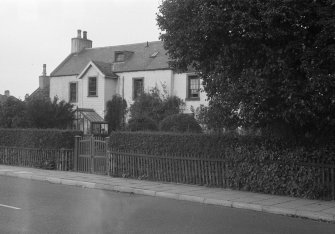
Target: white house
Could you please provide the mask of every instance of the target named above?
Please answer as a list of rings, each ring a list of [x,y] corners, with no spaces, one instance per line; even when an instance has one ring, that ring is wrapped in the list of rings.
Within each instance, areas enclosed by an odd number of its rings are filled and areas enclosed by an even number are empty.
[[[71,52],[50,75],[50,98],[57,96],[60,100],[64,100],[71,103],[78,108],[80,114],[80,126],[84,125],[91,129],[91,124],[97,122],[102,122],[106,111],[106,105],[107,101],[111,100],[113,95],[118,94],[124,98],[130,106],[136,97],[144,91],[148,91],[154,87],[161,89],[163,84],[166,88],[166,91],[171,95],[177,96],[184,100],[186,104],[185,113],[191,113],[191,107],[196,108],[203,104],[207,104],[205,93],[200,91],[202,87],[200,79],[193,73],[176,73],[168,65],[169,58],[164,49],[162,41],[158,41],[124,45],[92,48],[92,41],[87,38],[87,32],[83,31],[83,36],[81,36],[81,30],[78,30],[78,36],[72,39]]]

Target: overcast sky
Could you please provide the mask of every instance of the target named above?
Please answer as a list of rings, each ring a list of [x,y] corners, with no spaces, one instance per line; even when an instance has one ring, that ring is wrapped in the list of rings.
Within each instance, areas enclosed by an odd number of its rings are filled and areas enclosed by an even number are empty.
[[[31,94],[38,86],[38,78],[42,73],[42,65],[47,63],[47,74],[53,71],[65,58],[71,51],[71,38],[76,37],[78,28],[88,33],[88,39],[93,40],[93,47],[109,46],[159,40],[159,31],[156,22],[156,15],[161,0],[0,0],[0,44],[1,48],[0,57],[0,94],[4,94],[4,90],[10,90],[11,95],[23,99],[26,93]]]

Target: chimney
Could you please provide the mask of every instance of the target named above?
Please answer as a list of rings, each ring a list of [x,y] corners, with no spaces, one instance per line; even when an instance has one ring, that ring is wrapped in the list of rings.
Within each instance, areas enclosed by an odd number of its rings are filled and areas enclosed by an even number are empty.
[[[77,30],[77,37],[71,39],[71,53],[78,53],[84,49],[87,48],[92,48],[92,41],[88,39],[87,38],[87,31],[83,31],[83,38],[81,38],[81,30]]]
[[[45,76],[46,76],[46,64],[43,64],[43,71],[42,75]]]
[[[10,91],[9,90],[5,90],[4,94],[7,98],[8,97],[10,96]]]
[[[50,84],[50,78],[51,77],[47,76],[46,71],[46,64],[43,64],[43,69],[42,76],[39,76],[39,88],[42,89],[49,88]]]
[[[81,30],[77,30],[77,38],[81,38]]]

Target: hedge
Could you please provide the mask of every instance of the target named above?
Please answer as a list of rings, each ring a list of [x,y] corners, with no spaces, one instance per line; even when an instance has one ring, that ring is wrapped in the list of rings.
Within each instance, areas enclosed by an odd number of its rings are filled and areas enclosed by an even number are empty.
[[[227,182],[224,187],[235,189],[273,194],[295,196],[315,199],[322,198],[324,194],[330,194],[330,187],[318,182],[322,179],[322,173],[318,167],[303,166],[303,163],[314,163],[330,165],[335,165],[335,145],[332,141],[315,144],[308,141],[295,142],[254,136],[222,135],[188,134],[184,134],[152,132],[115,132],[110,135],[110,147],[112,151],[131,152],[141,154],[175,157],[185,157],[205,159],[220,159],[225,161]]]
[[[19,147],[34,148],[57,149],[63,148],[70,149],[74,148],[74,136],[78,135],[82,135],[82,132],[78,131],[69,130],[47,129],[0,129],[0,145],[3,146]]]

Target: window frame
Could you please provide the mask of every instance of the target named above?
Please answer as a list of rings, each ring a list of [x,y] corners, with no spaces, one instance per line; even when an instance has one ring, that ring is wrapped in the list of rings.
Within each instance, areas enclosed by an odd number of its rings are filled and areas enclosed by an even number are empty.
[[[198,75],[194,74],[189,74],[188,76],[187,74],[186,91],[186,100],[189,101],[200,101],[200,91],[201,87],[200,78]],[[191,79],[195,79],[195,76],[198,81],[198,88],[199,86],[198,92],[198,96],[196,97],[192,97],[191,94]]]
[[[135,100],[138,96],[135,97],[135,82],[140,80],[141,82],[142,80],[142,92],[140,93],[144,93],[144,77],[136,77],[132,78],[132,99]]]
[[[88,77],[88,95],[86,96],[91,97],[98,97],[98,80],[96,76],[91,76],[93,77]],[[90,81],[91,79],[95,79],[95,94],[91,94],[90,91]]]
[[[114,57],[114,62],[124,62],[125,60],[125,56],[126,56],[124,52],[120,51],[116,51],[118,52],[115,52]],[[124,56],[122,58],[122,60],[118,60],[118,59],[120,55]]]
[[[69,103],[77,103],[78,101],[78,82],[69,82]],[[75,100],[71,100],[71,85],[74,84],[75,84],[76,88],[75,93]]]

